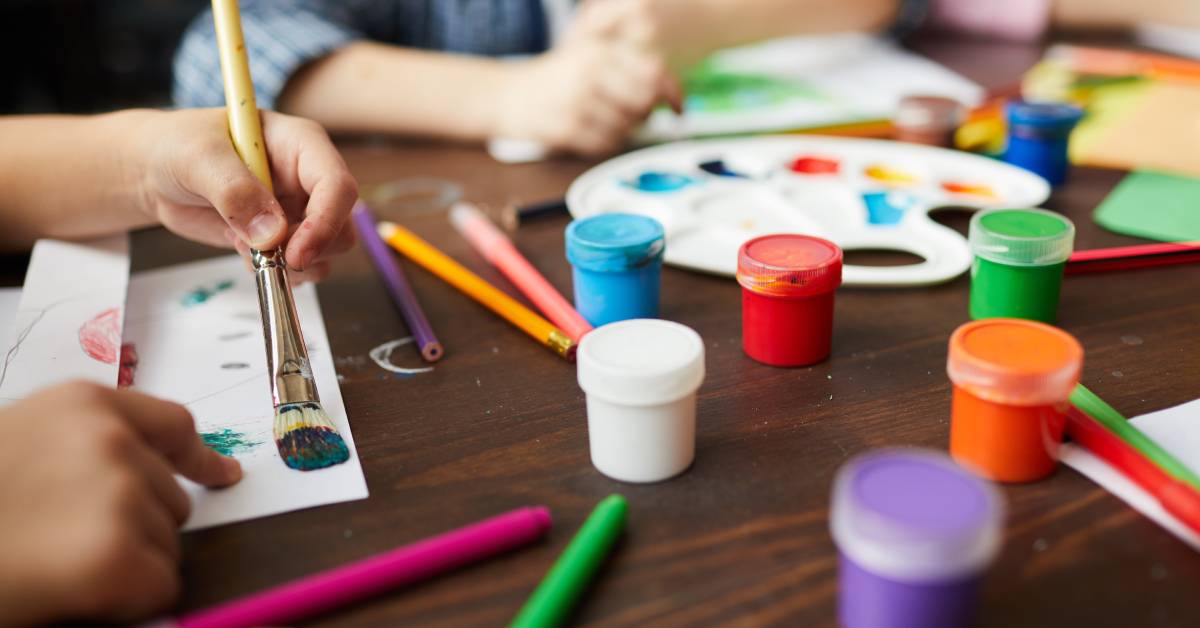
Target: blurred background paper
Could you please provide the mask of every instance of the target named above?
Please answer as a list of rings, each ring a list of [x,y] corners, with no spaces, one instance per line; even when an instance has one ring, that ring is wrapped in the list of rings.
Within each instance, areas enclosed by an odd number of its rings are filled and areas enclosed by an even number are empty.
[[[655,111],[637,138],[643,142],[656,142],[688,137],[785,131],[891,118],[901,98],[913,94],[948,96],[970,107],[980,103],[985,91],[980,86],[926,58],[904,50],[880,38],[861,34],[785,38],[722,51],[702,62],[684,77],[685,105],[682,117],[664,109]]]

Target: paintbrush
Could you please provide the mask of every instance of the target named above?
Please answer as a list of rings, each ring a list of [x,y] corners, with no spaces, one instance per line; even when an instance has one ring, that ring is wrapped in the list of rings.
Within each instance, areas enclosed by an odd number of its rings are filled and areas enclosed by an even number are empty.
[[[251,259],[256,278],[267,353],[267,364],[273,404],[275,409],[273,433],[281,457],[289,467],[306,471],[343,463],[349,458],[349,449],[321,405],[299,323],[282,248],[270,251],[251,250]],[[211,0],[225,92],[230,135],[236,150],[248,168],[274,194],[259,114],[256,103],[243,36],[237,0]]]

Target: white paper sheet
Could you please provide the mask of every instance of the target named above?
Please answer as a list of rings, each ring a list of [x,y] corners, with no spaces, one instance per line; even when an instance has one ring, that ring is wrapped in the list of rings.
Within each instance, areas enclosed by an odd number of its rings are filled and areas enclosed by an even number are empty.
[[[1092,480],[1162,526],[1196,550],[1200,551],[1200,537],[1162,508],[1155,497],[1145,491],[1114,468],[1077,445],[1067,444],[1062,451],[1062,461]],[[1200,472],[1200,399],[1171,408],[1133,418],[1129,421],[1190,469]]]
[[[21,296],[21,288],[17,287],[8,287],[6,288],[0,288],[0,337],[4,337],[10,329],[18,309]]]
[[[46,239],[38,241],[33,250],[19,306],[6,335],[0,366],[0,402],[19,400],[44,387],[74,379],[84,379],[111,386],[117,378],[123,308],[129,277],[128,236],[123,234],[89,242],[68,242]]]
[[[132,388],[185,404],[193,414],[199,432],[211,439],[220,439],[241,462],[246,476],[236,487],[210,491],[184,481],[195,507],[185,529],[196,529],[330,503],[366,498],[368,492],[348,423],[314,286],[299,286],[295,291],[298,312],[323,406],[347,443],[352,456],[346,463],[306,473],[288,468],[280,459],[272,435],[273,410],[268,385],[263,337],[254,278],[239,257],[231,256],[139,273],[130,281],[124,341],[133,345],[138,357]]]

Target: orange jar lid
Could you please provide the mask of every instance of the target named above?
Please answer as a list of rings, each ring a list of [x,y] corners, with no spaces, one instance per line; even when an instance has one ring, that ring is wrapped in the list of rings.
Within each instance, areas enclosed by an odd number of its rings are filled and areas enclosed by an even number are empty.
[[[950,337],[947,369],[949,378],[957,386],[984,400],[1011,405],[1030,406],[1064,402],[1080,378],[1083,355],[1082,347],[1075,338],[1065,331],[1043,323],[1028,320],[997,318],[970,322],[959,327]]]

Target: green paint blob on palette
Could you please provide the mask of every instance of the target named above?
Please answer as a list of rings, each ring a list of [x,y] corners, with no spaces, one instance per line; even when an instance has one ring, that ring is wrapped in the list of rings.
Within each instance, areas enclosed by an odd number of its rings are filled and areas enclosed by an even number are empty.
[[[890,141],[796,135],[711,139],[664,144],[629,153],[600,164],[577,179],[567,193],[567,206],[576,219],[604,213],[631,213],[652,217],[662,224],[666,234],[665,263],[730,276],[735,273],[738,247],[752,238],[771,233],[800,233],[825,238],[845,249],[885,249],[914,254],[921,262],[891,267],[844,265],[843,284],[854,286],[922,286],[951,280],[970,269],[972,256],[963,236],[929,218],[929,211],[942,207],[986,208],[1039,206],[1049,195],[1049,185],[1037,175],[1002,162],[946,149]]]

